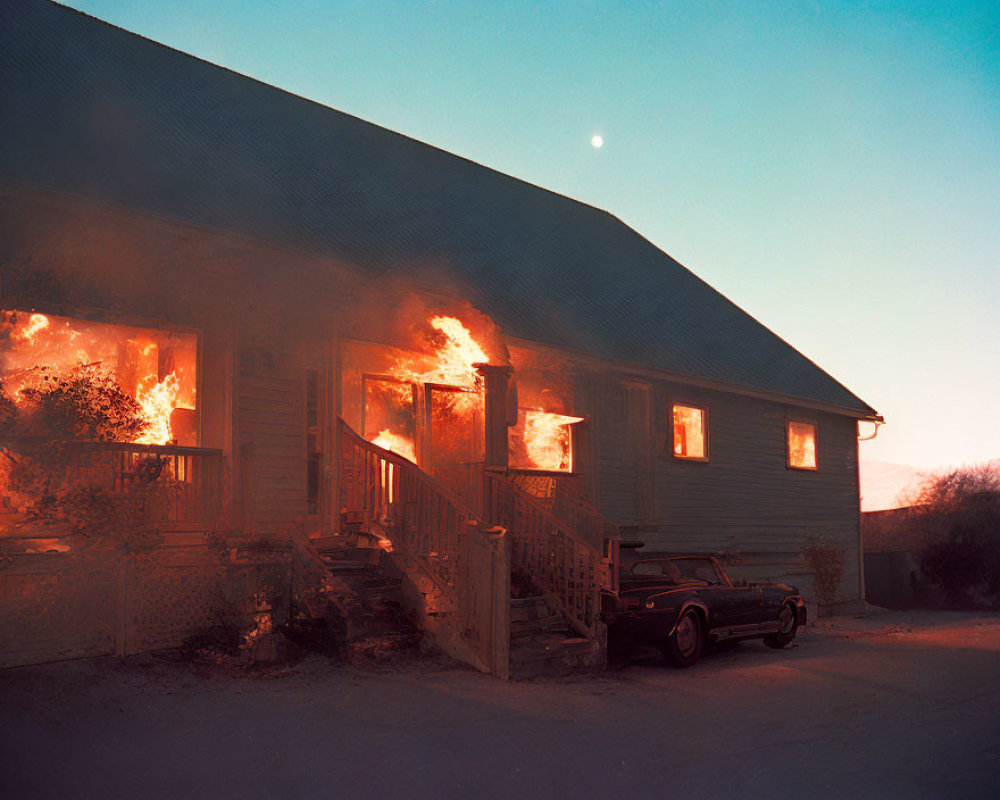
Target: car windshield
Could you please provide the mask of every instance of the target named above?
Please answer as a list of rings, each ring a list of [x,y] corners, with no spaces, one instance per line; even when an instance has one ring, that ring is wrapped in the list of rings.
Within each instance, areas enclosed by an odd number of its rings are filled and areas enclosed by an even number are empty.
[[[652,559],[635,562],[629,570],[629,575],[634,578],[655,578],[674,583],[683,583],[694,581],[710,584],[720,584],[725,582],[711,559],[690,557]]]

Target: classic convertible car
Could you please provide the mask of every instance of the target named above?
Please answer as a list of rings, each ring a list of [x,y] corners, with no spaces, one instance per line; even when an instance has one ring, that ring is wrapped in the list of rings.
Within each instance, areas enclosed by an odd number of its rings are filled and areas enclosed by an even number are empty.
[[[707,555],[682,555],[622,549],[619,593],[604,597],[601,613],[608,627],[609,649],[619,657],[635,645],[657,646],[669,661],[678,666],[691,666],[707,646],[726,640],[762,638],[769,647],[782,648],[794,640],[798,627],[806,623],[806,607],[797,589],[788,585],[768,583],[733,583],[715,558]]]

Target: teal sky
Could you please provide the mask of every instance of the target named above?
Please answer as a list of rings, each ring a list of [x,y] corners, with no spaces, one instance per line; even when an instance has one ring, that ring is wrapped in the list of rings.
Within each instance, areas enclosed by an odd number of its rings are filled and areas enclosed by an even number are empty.
[[[69,5],[139,34],[614,213],[818,363],[888,418],[876,441],[862,444],[862,456],[929,468],[1000,457],[1000,2],[986,2],[586,2],[338,2],[331,0],[255,3],[232,0],[73,0]],[[600,150],[589,145],[594,132],[605,138]]]

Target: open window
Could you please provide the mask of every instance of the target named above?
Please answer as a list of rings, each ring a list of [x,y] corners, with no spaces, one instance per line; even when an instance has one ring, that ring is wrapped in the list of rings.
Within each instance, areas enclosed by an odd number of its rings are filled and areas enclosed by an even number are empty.
[[[509,463],[511,468],[558,472],[572,472],[574,467],[572,426],[584,420],[584,418],[534,409],[519,408],[517,425],[511,428],[508,435],[509,451]]]
[[[697,406],[674,403],[672,407],[671,423],[672,435],[672,453],[675,458],[696,461],[708,461],[708,414],[706,409]]]
[[[787,420],[787,464],[789,468],[808,470],[817,470],[817,427],[815,423],[802,421]]]
[[[200,448],[199,336],[194,333],[161,328],[114,324],[10,309],[0,312],[0,413],[4,430],[4,451],[0,463],[0,535],[30,543],[36,535],[70,549],[79,537],[123,535],[154,538],[154,532],[208,530],[217,523],[221,502],[222,452]]]
[[[415,388],[413,383],[390,376],[365,374],[363,380],[362,428],[364,438],[385,449],[396,453],[416,463],[416,433]]]

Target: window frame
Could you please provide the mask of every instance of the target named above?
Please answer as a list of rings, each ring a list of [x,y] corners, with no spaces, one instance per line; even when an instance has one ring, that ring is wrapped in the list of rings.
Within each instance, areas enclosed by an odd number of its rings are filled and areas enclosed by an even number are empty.
[[[817,472],[819,468],[819,426],[817,420],[804,417],[786,415],[785,424],[785,451],[786,457],[785,461],[786,469],[808,472]],[[815,466],[800,466],[791,463],[791,428],[792,424],[807,425],[811,427],[813,432],[814,454]]]
[[[710,459],[709,410],[706,405],[678,399],[668,401],[669,435],[667,445],[671,458],[681,462],[698,463],[707,463]],[[680,455],[675,452],[674,445],[675,430],[674,425],[674,409],[678,407],[702,411],[702,442],[703,456]]]

